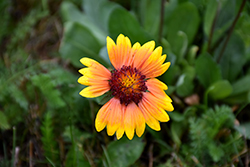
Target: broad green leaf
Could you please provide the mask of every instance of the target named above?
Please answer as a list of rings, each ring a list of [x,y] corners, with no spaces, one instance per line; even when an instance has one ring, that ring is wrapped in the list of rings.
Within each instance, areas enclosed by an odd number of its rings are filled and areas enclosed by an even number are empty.
[[[112,167],[126,167],[131,165],[135,163],[136,160],[140,157],[145,146],[145,143],[142,142],[142,140],[136,137],[134,137],[132,141],[128,140],[125,136],[121,139],[116,141],[111,142],[108,146],[107,148],[107,152],[106,159],[107,157],[110,161]]]
[[[194,45],[192,46],[191,46],[188,52],[187,56],[187,60],[190,65],[194,65],[196,56],[197,56],[197,53],[199,49],[199,47],[195,45]]]
[[[189,95],[193,93],[194,86],[193,82],[193,78],[186,74],[182,74],[179,78],[177,82],[176,88],[176,92],[179,96],[184,97]]]
[[[225,99],[225,101],[233,104],[238,103],[243,103],[250,102],[250,87],[248,86],[250,82],[250,76],[248,75],[240,79],[234,83],[232,84],[233,90],[231,94],[228,98]]]
[[[250,26],[250,16],[247,11],[247,10],[243,11],[242,10],[241,16],[237,22],[235,29],[235,33],[236,31],[241,37],[244,41],[246,49],[250,47],[250,36],[249,32]],[[250,58],[250,53],[248,55],[248,61]],[[250,49],[248,49],[249,53],[250,51]]]
[[[236,131],[237,130],[244,136],[248,139],[250,139],[250,122],[246,122],[248,123],[244,123],[238,126],[235,126]]]
[[[153,0],[155,1],[149,0],[141,0],[139,8],[140,12],[140,17],[142,25],[147,32],[156,37],[158,37],[159,29],[160,20],[160,16],[161,0]]]
[[[122,33],[123,34],[126,36],[128,36],[132,42],[132,44],[136,42],[143,44],[151,39],[148,36],[141,27],[140,25],[133,15],[132,15],[126,10],[122,8],[117,8],[111,12],[109,19],[109,32],[112,39],[116,39],[118,35]]]
[[[9,129],[10,127],[10,126],[7,119],[6,115],[2,112],[0,110],[0,129]]]
[[[109,22],[109,18],[113,11],[114,10],[118,8],[122,8],[121,6],[116,3],[110,1],[104,0],[83,0],[82,8],[88,17],[89,18],[102,30],[106,33],[108,33]],[[121,22],[116,22],[113,24],[117,24]]]
[[[79,23],[73,22],[67,22],[65,25],[65,30],[63,39],[59,51],[62,57],[69,60],[74,66],[79,67],[83,67],[79,60],[83,57],[88,57],[94,59],[100,63],[106,65],[105,61],[99,57],[98,53],[102,46],[98,41],[96,38],[88,28]]]
[[[164,82],[168,85],[174,85],[176,81],[176,80],[179,76],[181,74],[181,70],[179,66],[175,65],[174,61],[175,62],[174,58],[175,60],[175,55],[171,54],[168,54],[168,57],[172,57],[174,59],[172,60],[167,60],[171,62],[171,66],[170,67],[161,77]]]
[[[185,2],[187,3],[181,3],[172,13],[167,21],[165,21],[166,32],[166,36],[172,47],[175,43],[176,37],[177,36],[179,31],[183,31],[187,36],[188,40],[188,44],[191,44],[197,32],[199,26],[200,20],[199,14],[197,9],[196,6],[189,2]]]
[[[221,69],[222,75],[223,78],[228,80],[231,82],[233,82],[241,72],[242,70],[243,65],[246,63],[247,58],[245,52],[245,48],[244,43],[240,36],[236,34],[232,34],[225,50],[223,54],[219,64]],[[220,52],[222,48],[223,43],[216,49],[215,54],[215,58],[218,59]]]
[[[207,5],[207,6],[204,18],[204,23],[203,21],[204,26],[203,26],[205,34],[208,36],[209,36],[210,32],[212,27],[213,21],[216,15],[216,10],[217,12],[218,8],[219,5],[217,0],[210,0]]]
[[[249,91],[250,91],[249,82],[250,84],[250,75],[248,75],[238,80],[234,83],[232,84],[233,88],[232,96],[238,94],[243,93]]]
[[[81,24],[85,27],[89,29],[93,35],[97,38],[98,42],[102,44],[103,45],[105,45],[105,40],[106,36],[105,32],[97,27],[83,12],[79,11],[79,9],[73,4],[69,2],[65,1],[63,1],[61,5],[60,10],[61,15],[64,22],[76,22]]]
[[[208,91],[209,96],[215,100],[222,99],[230,95],[231,94],[233,89],[230,83],[226,80],[222,80],[218,81],[213,84],[209,87],[207,91]]]
[[[180,122],[184,120],[185,118],[184,114],[180,113],[177,111],[173,112],[170,112],[168,113],[171,119],[177,122]]]
[[[212,84],[219,80],[221,80],[221,74],[220,70],[218,66],[214,61],[210,55],[205,53],[206,54],[202,54],[196,59],[195,64],[195,68],[197,75],[198,79],[202,85],[206,88],[207,88]]]
[[[178,31],[175,37],[175,41],[174,39],[171,43],[171,48],[173,52],[177,55],[177,62],[178,62],[182,61],[186,52],[188,45],[188,39],[186,33],[182,31]]]

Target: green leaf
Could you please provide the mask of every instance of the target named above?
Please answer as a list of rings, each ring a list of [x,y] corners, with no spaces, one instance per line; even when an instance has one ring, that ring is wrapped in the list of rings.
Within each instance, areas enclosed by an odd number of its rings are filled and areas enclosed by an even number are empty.
[[[250,87],[245,85],[249,85],[250,81],[250,76],[248,75],[238,80],[234,83],[232,85],[233,90],[231,94],[228,98],[225,99],[226,101],[233,104],[237,103],[241,103],[250,102]]]
[[[175,144],[176,144],[179,148],[182,142],[181,141],[181,136],[184,130],[183,126],[184,125],[178,122],[172,122],[171,127],[171,134],[172,134],[171,136]]]
[[[225,154],[222,148],[217,146],[212,142],[211,143],[210,142],[208,146],[209,150],[209,153],[212,158],[214,162],[218,162],[224,155]]]
[[[221,80],[221,74],[220,70],[218,66],[214,61],[210,55],[205,53],[206,54],[202,54],[196,59],[195,64],[195,68],[197,75],[198,79],[202,85],[206,88],[207,88],[212,84],[219,80]]]
[[[117,8],[110,13],[109,24],[109,30],[110,36],[114,39],[116,39],[118,35],[122,33],[123,34],[126,36],[128,36],[132,42],[133,43],[138,42],[142,44],[150,40],[150,39],[148,36],[141,27],[140,25],[133,15],[132,15],[126,10],[122,8]]]
[[[67,141],[71,141],[71,133],[72,133],[74,140],[75,141],[81,143],[82,143],[87,139],[92,137],[92,134],[85,131],[84,132],[79,130],[79,129],[74,126],[73,125],[71,130],[70,127],[71,126],[67,126],[65,129],[64,133],[63,134],[63,138],[64,136]]]
[[[177,94],[182,97],[188,96],[189,95],[193,93],[194,86],[193,82],[193,78],[186,74],[182,74],[179,78],[177,82],[176,89]]]
[[[69,60],[74,66],[79,67],[83,67],[79,60],[83,57],[87,57],[92,58],[96,60],[100,63],[106,65],[108,64],[102,59],[100,57],[98,54],[102,46],[101,45],[96,38],[88,28],[79,23],[73,22],[67,22],[65,25],[65,30],[63,39],[60,48],[59,52],[60,52],[62,57]]]
[[[235,0],[226,1],[224,0],[211,0],[209,1],[208,2],[207,8],[206,10],[204,20],[204,31],[207,36],[209,36],[212,26],[215,17],[217,17],[214,27],[213,42],[220,38],[229,27],[231,24],[235,16],[236,8],[236,4]],[[216,15],[216,14],[217,10],[218,12],[217,16]]]
[[[172,47],[175,43],[175,40],[177,35],[179,31],[183,31],[187,36],[188,40],[188,44],[191,44],[198,30],[199,25],[200,21],[199,13],[196,7],[196,6],[189,2],[185,2],[187,3],[182,3],[174,10],[169,19],[165,21],[165,25],[167,30],[166,35],[167,38],[171,45]]]
[[[178,62],[182,61],[186,52],[188,45],[188,39],[186,34],[182,31],[178,31],[175,37],[175,40],[171,42],[171,48],[173,51],[177,56],[177,62]]]
[[[242,78],[238,80],[234,83],[233,83],[232,87],[233,85],[233,91],[232,95],[234,95],[242,93],[249,91],[250,91],[250,87],[246,86],[249,85],[250,81],[250,75],[246,75],[248,76],[245,76]]]
[[[247,58],[245,52],[245,48],[244,43],[240,36],[236,34],[232,34],[225,50],[223,54],[219,64],[220,66],[223,78],[228,80],[231,82],[233,82],[241,72],[244,65],[247,61]],[[215,58],[219,58],[218,57],[222,48],[223,42],[217,49],[215,52]]]
[[[9,129],[10,127],[10,126],[7,119],[6,115],[2,112],[0,110],[0,129]]]
[[[187,59],[188,63],[191,65],[193,65],[195,62],[195,58],[196,60],[197,53],[199,49],[199,47],[195,45],[191,46],[188,52]]]
[[[57,108],[64,107],[66,105],[64,101],[62,100],[60,92],[56,89],[55,90],[55,86],[56,86],[51,78],[48,74],[39,74],[41,75],[36,75],[31,78],[32,83],[40,89],[48,103],[49,106],[53,108]]]
[[[105,43],[106,35],[104,31],[96,26],[84,13],[80,12],[78,8],[73,4],[69,2],[65,1],[63,1],[60,8],[60,12],[63,20],[65,21],[63,22],[75,22],[79,23],[85,27],[89,30],[91,31],[91,32],[96,38],[100,44],[105,45]]]
[[[158,37],[158,33],[160,20],[160,16],[161,0],[153,0],[155,1],[149,0],[141,0],[139,8],[140,12],[140,14],[141,22],[145,30],[149,33],[156,37]]]
[[[106,159],[107,157],[110,161],[112,167],[126,167],[131,165],[135,163],[136,160],[140,157],[145,146],[145,143],[142,142],[142,140],[136,137],[134,137],[131,141],[129,140],[125,137],[122,138],[122,139],[115,141],[111,142],[108,146],[107,148],[107,152]]]
[[[42,135],[41,139],[43,146],[44,153],[47,158],[54,163],[58,161],[59,157],[59,154],[57,144],[55,140],[54,130],[52,124],[52,118],[51,111],[47,111],[45,115],[44,117],[45,117],[42,123],[41,130]]]
[[[22,91],[14,84],[12,84],[7,87],[9,87],[8,89],[9,93],[12,97],[24,110],[28,110],[28,103],[27,99],[26,99],[24,94],[23,91]]]
[[[223,99],[224,98],[230,95],[231,94],[233,89],[230,83],[226,80],[222,80],[218,81],[210,86],[207,91],[210,97],[214,99],[215,100]]]
[[[66,158],[65,167],[90,167],[89,161],[85,160],[84,156],[84,152],[80,143],[76,143],[78,144],[73,144],[72,146],[67,154]]]
[[[87,16],[102,30],[106,33],[108,33],[109,29],[109,18],[113,11],[114,10],[118,8],[122,8],[121,6],[116,3],[110,1],[104,0],[83,0],[84,4],[83,2],[82,7]],[[113,24],[118,24],[121,22],[119,21],[120,22],[116,22]]]
[[[170,112],[168,113],[171,119],[177,122],[180,122],[184,120],[185,118],[184,114],[180,113],[176,111],[174,112]]]

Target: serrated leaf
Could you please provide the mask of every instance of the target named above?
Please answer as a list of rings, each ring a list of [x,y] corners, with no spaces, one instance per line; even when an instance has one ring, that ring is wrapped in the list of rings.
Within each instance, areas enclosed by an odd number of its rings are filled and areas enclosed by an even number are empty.
[[[206,54],[202,54],[196,59],[195,64],[195,69],[199,80],[202,85],[206,88],[207,88],[212,84],[219,80],[221,80],[221,74],[220,70],[218,66],[214,61],[210,55],[205,53]]]
[[[209,149],[209,153],[212,158],[214,162],[218,162],[224,155],[225,154],[223,150],[223,149],[217,146],[213,143],[209,143],[208,147]]]
[[[40,89],[48,103],[50,107],[54,108],[58,108],[62,107],[66,105],[64,101],[62,100],[60,92],[55,88],[56,85],[54,83],[51,78],[48,74],[42,74],[31,77],[31,79],[32,83]]]
[[[208,91],[209,96],[215,100],[223,99],[224,98],[230,95],[231,94],[233,89],[230,83],[226,80],[221,80],[219,81],[218,81],[213,84],[209,87],[207,91]]]
[[[49,160],[53,162],[53,164],[57,162],[59,158],[59,154],[57,144],[55,141],[54,130],[52,124],[52,118],[51,111],[49,111],[45,113],[44,119],[42,123],[41,130],[42,135],[41,139],[43,146],[44,153],[45,155]]]
[[[10,127],[10,126],[7,119],[6,115],[2,112],[0,110],[0,129],[9,129]]]
[[[126,36],[128,36],[132,42],[133,43],[138,42],[142,44],[150,40],[150,39],[148,36],[141,27],[140,25],[133,15],[132,16],[129,12],[122,8],[115,8],[110,15],[109,20],[109,32],[112,39],[116,39],[118,35],[122,33],[123,34]]]
[[[125,136],[121,139],[116,141],[111,142],[108,146],[107,149],[107,153],[106,158],[109,158],[111,165],[111,166],[118,167],[126,167],[131,165],[140,157],[145,146],[145,143],[142,142],[142,140],[136,137],[131,140],[132,141],[128,140]]]
[[[28,110],[28,102],[23,93],[15,84],[12,84],[8,86],[8,89],[9,93],[13,98],[24,110]]]

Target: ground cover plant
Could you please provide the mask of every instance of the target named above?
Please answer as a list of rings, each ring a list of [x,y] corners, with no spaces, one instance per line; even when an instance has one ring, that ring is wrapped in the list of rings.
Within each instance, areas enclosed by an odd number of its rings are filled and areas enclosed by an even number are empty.
[[[246,0],[133,0],[129,1],[113,0],[4,0],[0,2],[0,117],[0,167],[18,166],[42,167],[103,166],[107,167],[146,166],[168,167],[183,166],[249,166],[250,122],[250,25],[250,2]],[[164,54],[168,55],[165,62],[172,62],[169,68],[163,75],[156,77],[168,86],[166,92],[172,100],[174,111],[166,113],[170,116],[169,122],[160,122],[161,130],[156,132],[147,126],[141,137],[133,136],[129,140],[125,134],[118,141],[116,135],[112,136],[107,135],[106,130],[97,133],[95,126],[95,120],[97,112],[111,98],[108,93],[96,98],[85,98],[80,96],[79,92],[86,87],[76,82],[82,75],[78,72],[83,66],[79,59],[86,57],[96,60],[110,70],[114,69],[109,59],[106,40],[107,36],[116,41],[119,34],[123,34],[131,40],[132,45],[137,42],[143,44],[149,41],[155,41],[155,47],[162,46]]]

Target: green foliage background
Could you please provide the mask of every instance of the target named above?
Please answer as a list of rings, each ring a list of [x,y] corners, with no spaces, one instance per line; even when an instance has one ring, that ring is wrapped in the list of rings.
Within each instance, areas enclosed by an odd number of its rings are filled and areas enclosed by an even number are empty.
[[[18,166],[55,167],[63,166],[68,167],[103,166],[107,167],[146,166],[170,167],[181,166],[248,166],[250,159],[249,149],[250,139],[250,31],[250,2],[245,0],[133,0],[129,1],[115,0],[18,0],[2,0],[0,4],[0,128],[0,167]],[[171,67],[160,79],[169,86],[167,93],[172,97],[175,110],[169,114],[171,119],[168,123],[161,123],[162,131],[156,132],[147,127],[144,135],[140,138],[135,137],[131,142],[125,136],[120,140],[116,140],[115,136],[109,137],[105,131],[97,133],[94,127],[95,116],[105,99],[100,98],[90,99],[80,97],[79,92],[84,86],[78,84],[77,80],[80,76],[78,70],[83,67],[78,60],[83,57],[93,58],[109,68],[111,67],[106,50],[106,35],[115,40],[120,33],[130,38],[133,44],[138,41],[142,44],[150,40],[156,41],[156,46],[163,46],[164,51],[168,56],[167,61],[171,61]]]

